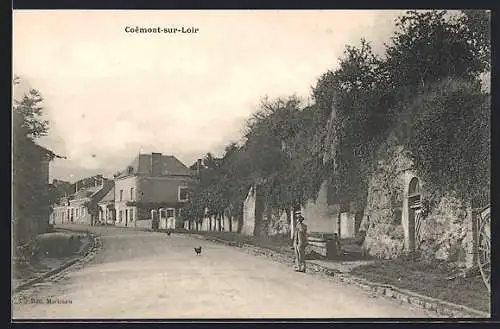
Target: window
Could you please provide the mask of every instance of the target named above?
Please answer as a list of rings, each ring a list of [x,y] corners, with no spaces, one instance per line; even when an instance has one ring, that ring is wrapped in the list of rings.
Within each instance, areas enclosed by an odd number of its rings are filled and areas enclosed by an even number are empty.
[[[415,177],[410,181],[408,194],[411,196],[415,195],[420,194],[420,186],[418,178]]]
[[[134,188],[132,188],[134,187],[130,188],[130,200],[134,200]]]
[[[174,217],[174,213],[175,209],[167,209],[166,212],[166,217],[169,218],[170,218]]]
[[[123,216],[123,212],[121,209],[119,212],[119,222],[122,222]]]
[[[187,201],[188,201],[189,196],[189,192],[187,187],[179,187],[178,192],[178,199],[180,202]]]
[[[120,190],[120,194],[119,201],[122,201],[123,199],[123,190]]]
[[[129,217],[130,221],[133,221],[134,219],[134,214],[133,216],[134,212],[134,210],[132,207],[129,211]]]
[[[125,221],[128,221],[128,209],[126,209],[125,212]]]

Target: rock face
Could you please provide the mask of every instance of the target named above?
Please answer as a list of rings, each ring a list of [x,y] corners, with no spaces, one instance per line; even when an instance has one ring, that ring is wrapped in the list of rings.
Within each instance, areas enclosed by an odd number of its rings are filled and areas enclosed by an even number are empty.
[[[470,220],[467,216],[466,205],[460,200],[450,194],[443,196],[437,205],[423,221],[421,229],[421,235],[422,239],[420,248],[422,257],[429,260],[435,259],[452,262],[456,262],[461,265],[465,264],[465,260],[467,252],[472,246],[471,238],[467,234],[467,220]]]
[[[360,229],[366,232],[366,237],[364,242],[364,246],[370,255],[380,258],[387,259],[398,257],[404,253],[404,233],[401,221],[403,190],[403,175],[404,171],[411,166],[411,161],[405,154],[401,146],[387,147],[387,155],[386,159],[380,159],[376,169],[369,181],[367,202],[362,223]]]
[[[380,160],[369,182],[367,203],[360,229],[366,232],[364,247],[370,255],[380,258],[387,259],[396,258],[406,253],[405,244],[405,233],[402,223],[402,210],[404,194],[404,172],[413,165],[411,160],[406,154],[403,147],[396,144],[390,145],[386,147],[385,158]],[[464,265],[467,254],[472,252],[473,244],[473,239],[468,229],[471,218],[468,214],[465,204],[450,192],[435,200],[434,205],[421,221],[419,239],[416,243],[417,253],[425,260],[439,260],[458,263],[458,265]],[[425,190],[425,183],[421,196],[429,195]]]

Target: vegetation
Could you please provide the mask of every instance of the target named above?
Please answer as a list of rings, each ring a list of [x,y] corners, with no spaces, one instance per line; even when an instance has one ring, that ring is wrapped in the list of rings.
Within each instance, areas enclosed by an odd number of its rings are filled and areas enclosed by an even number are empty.
[[[315,196],[322,181],[328,179],[338,203],[366,200],[367,184],[382,147],[390,135],[398,136],[394,141],[407,149],[419,174],[426,181],[435,182],[433,188],[460,192],[463,198],[471,200],[481,195],[489,197],[489,97],[480,90],[479,75],[490,70],[489,15],[488,11],[476,10],[452,13],[442,10],[410,11],[396,20],[396,32],[380,57],[373,53],[370,43],[363,39],[358,47],[347,46],[338,68],[324,73],[312,89],[314,104],[304,107],[296,96],[272,100],[264,98],[257,111],[248,122],[243,145],[230,144],[221,158],[215,158],[209,152],[203,161],[200,172],[200,187],[193,195],[186,214],[192,218],[200,218],[208,207],[209,214],[219,216],[228,211],[234,215],[241,214],[241,205],[251,185],[258,185],[267,205],[275,209],[286,209]]]
[[[63,180],[55,179],[54,179],[50,185],[49,186],[49,192],[50,204],[55,204],[61,200],[61,198],[71,195],[75,191],[74,184]]]
[[[490,312],[490,295],[483,282],[479,276],[468,278],[461,277],[459,276],[451,280],[447,279],[453,273],[458,273],[457,269],[451,268],[449,264],[442,262],[419,262],[409,259],[402,259],[398,260],[378,260],[372,264],[359,266],[352,270],[351,274],[364,278],[370,281],[385,284],[389,284],[399,288],[409,290],[430,297],[436,298],[457,304],[464,305],[483,312]]]
[[[41,180],[42,175],[41,166],[36,164],[44,159],[48,161],[52,160],[57,155],[38,146],[34,141],[48,132],[48,122],[42,119],[43,111],[41,104],[43,99],[38,91],[30,89],[29,94],[25,94],[22,100],[14,102],[13,111],[13,184],[14,214],[13,219],[14,225],[13,238],[16,243],[26,243],[37,234],[45,231],[48,227],[49,205],[49,196],[47,192],[47,183]],[[14,78],[14,87],[19,83],[19,78]]]

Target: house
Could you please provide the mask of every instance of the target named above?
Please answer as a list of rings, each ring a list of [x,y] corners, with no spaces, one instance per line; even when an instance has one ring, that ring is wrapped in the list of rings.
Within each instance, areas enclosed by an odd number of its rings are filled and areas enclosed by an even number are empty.
[[[151,228],[151,220],[153,212],[160,216],[160,228],[178,228],[184,226],[180,218],[184,203],[188,201],[190,189],[197,183],[196,172],[188,168],[174,156],[157,153],[150,154],[139,154],[124,171],[115,176],[115,207],[117,216],[116,225],[121,226],[146,227]]]
[[[102,178],[100,184],[96,179],[95,186],[83,188],[79,190],[75,193],[73,199],[69,203],[75,223],[94,225],[99,215],[99,211],[98,204],[102,199],[114,186],[114,181]]]
[[[12,220],[13,236],[15,243],[23,243],[28,242],[34,238],[37,234],[41,234],[47,232],[49,227],[50,210],[49,197],[49,164],[55,157],[64,158],[55,154],[51,151],[37,144],[24,136],[14,135],[12,188],[13,186],[13,215]]]
[[[98,219],[100,223],[106,225],[110,225],[108,224],[114,225],[116,220],[115,201],[115,194],[114,181],[112,187],[98,203],[99,209],[99,215]]]
[[[71,196],[67,196],[62,198],[56,203],[52,206],[52,211],[50,220],[52,224],[61,224],[70,223],[70,219],[69,202],[71,198]]]
[[[94,179],[94,186],[78,187],[78,183],[75,184],[75,193],[65,198],[62,198],[58,204],[53,207],[52,222],[59,224],[69,223],[93,225],[98,220],[100,211],[99,202],[113,189],[114,183],[113,181],[99,176],[101,179]]]

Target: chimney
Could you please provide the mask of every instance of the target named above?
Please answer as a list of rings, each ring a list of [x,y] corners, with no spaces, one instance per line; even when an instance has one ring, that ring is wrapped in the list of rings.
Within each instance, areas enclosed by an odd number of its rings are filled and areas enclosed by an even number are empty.
[[[154,151],[151,155],[151,175],[155,177],[160,176],[161,176],[161,170],[162,172],[161,163],[162,153],[154,153]]]
[[[75,184],[75,193],[79,192],[78,191],[78,181],[76,181]]]
[[[198,159],[197,162],[197,172],[199,176],[200,174],[200,173],[202,165],[202,159]]]

